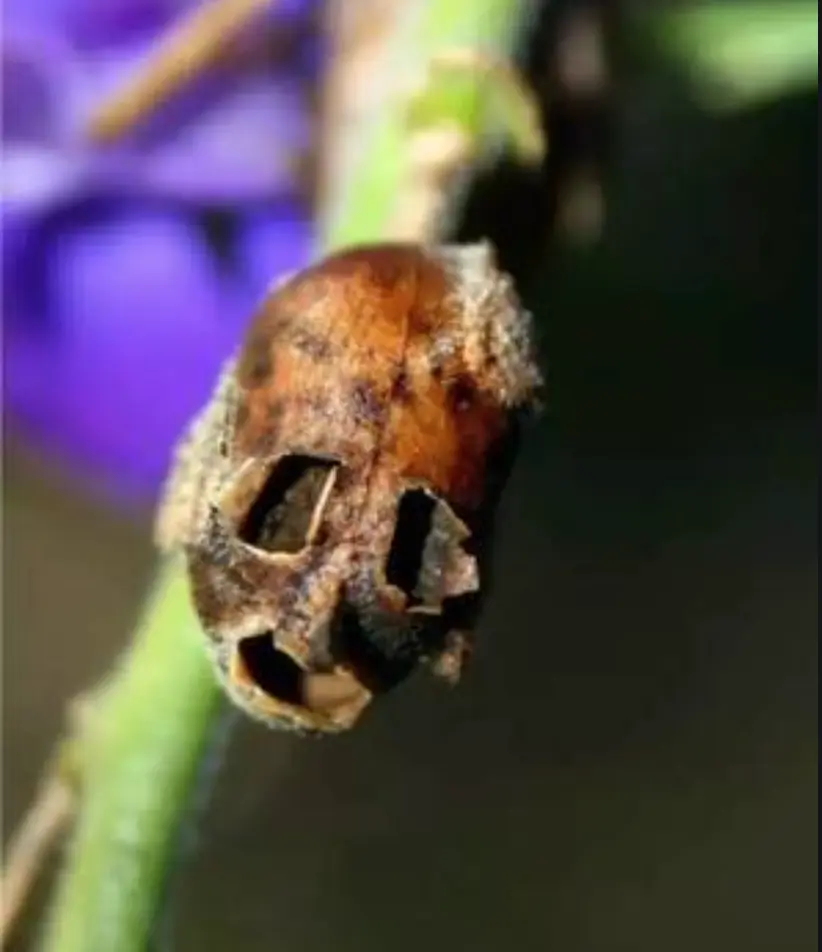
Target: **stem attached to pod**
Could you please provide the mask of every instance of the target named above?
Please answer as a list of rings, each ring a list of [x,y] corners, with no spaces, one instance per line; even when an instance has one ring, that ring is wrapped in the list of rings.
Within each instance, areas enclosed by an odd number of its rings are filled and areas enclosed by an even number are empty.
[[[83,732],[79,811],[42,944],[43,952],[146,952],[156,929],[169,873],[219,718],[221,696],[201,644],[201,635],[190,604],[185,575],[178,561],[162,564],[142,620],[128,650],[96,702],[87,729]],[[486,144],[505,139],[505,129],[477,122],[477,90],[494,78],[482,64],[495,59],[505,63],[530,20],[534,0],[430,0],[402,6],[384,50],[385,77],[408,76],[410,97],[423,84],[427,107],[436,107],[438,71],[429,72],[429,65],[455,50],[477,55],[478,70],[465,72],[458,88],[448,82],[447,118],[470,139],[469,159],[480,159]],[[356,242],[393,239],[400,200],[415,169],[409,167],[410,138],[420,133],[390,96],[373,111],[360,148],[361,161],[352,174],[330,187],[319,241],[323,252]],[[449,214],[419,221],[417,239],[428,240],[447,229],[453,216],[454,195],[446,193]],[[520,124],[528,108],[514,111]]]

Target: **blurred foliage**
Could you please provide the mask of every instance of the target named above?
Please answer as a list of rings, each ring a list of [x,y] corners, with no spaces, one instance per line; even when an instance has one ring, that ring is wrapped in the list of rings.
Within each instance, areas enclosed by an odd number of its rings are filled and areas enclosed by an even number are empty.
[[[764,99],[771,99],[818,83],[818,4],[809,0],[777,3],[706,3],[666,12],[657,22],[655,29],[662,47],[689,71],[703,105],[713,109],[741,108]]]

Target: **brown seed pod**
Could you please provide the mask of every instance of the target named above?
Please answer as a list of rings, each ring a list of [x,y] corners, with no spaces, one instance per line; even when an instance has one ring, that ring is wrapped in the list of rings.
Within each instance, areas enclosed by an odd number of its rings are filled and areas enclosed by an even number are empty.
[[[541,379],[534,359],[529,316],[520,308],[509,279],[497,270],[489,245],[423,247],[411,244],[388,244],[347,249],[280,283],[263,303],[237,356],[226,366],[216,393],[181,445],[156,525],[160,546],[185,552],[195,605],[220,676],[231,698],[251,715],[273,726],[330,733],[351,727],[374,695],[400,682],[423,660],[441,677],[455,682],[468,652],[480,598],[480,564],[487,553],[490,519],[510,462],[518,410],[531,404]]]

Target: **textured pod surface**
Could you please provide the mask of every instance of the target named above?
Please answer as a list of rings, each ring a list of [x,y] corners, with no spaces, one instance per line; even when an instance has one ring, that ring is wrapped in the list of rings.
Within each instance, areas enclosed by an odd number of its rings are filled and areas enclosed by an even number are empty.
[[[541,380],[534,358],[529,316],[520,307],[509,279],[497,270],[489,245],[429,247],[388,244],[345,250],[278,284],[263,303],[238,354],[227,366],[215,394],[181,446],[158,520],[158,539],[165,548],[186,551],[194,599],[218,671],[231,697],[250,714],[272,725],[327,732],[351,727],[374,695],[398,683],[423,659],[444,678],[456,681],[469,646],[481,595],[480,574],[493,507],[510,461],[519,410],[531,403]]]

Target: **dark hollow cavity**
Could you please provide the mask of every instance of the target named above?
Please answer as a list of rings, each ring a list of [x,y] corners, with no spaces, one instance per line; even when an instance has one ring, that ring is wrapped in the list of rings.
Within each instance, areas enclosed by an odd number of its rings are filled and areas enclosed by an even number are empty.
[[[352,606],[341,605],[332,624],[330,634],[330,650],[334,658],[350,667],[360,682],[375,693],[385,692],[406,678],[414,668],[420,656],[420,643],[417,629],[418,623],[406,617],[399,626],[392,626],[393,617],[374,617],[364,620]]]
[[[256,685],[272,698],[293,705],[301,705],[303,700],[303,684],[304,672],[290,656],[275,647],[271,632],[266,632],[261,634],[245,638],[239,641],[238,650],[247,672]]]
[[[415,599],[421,570],[426,542],[431,531],[436,500],[429,494],[422,490],[413,489],[405,492],[400,501],[395,529],[386,565],[386,580],[401,590],[411,599]]]
[[[307,544],[307,534],[326,483],[337,464],[333,461],[302,455],[287,455],[277,461],[240,527],[239,536],[242,541],[268,552],[297,552]]]

